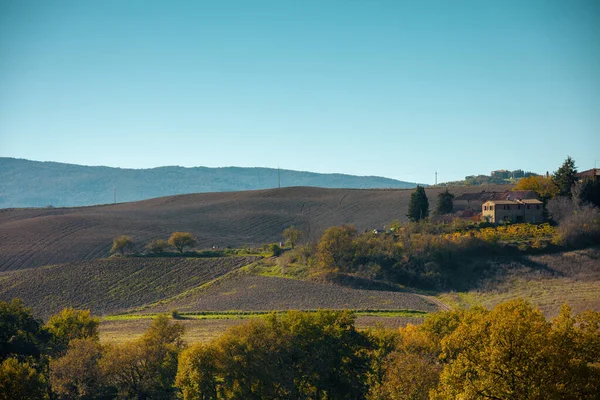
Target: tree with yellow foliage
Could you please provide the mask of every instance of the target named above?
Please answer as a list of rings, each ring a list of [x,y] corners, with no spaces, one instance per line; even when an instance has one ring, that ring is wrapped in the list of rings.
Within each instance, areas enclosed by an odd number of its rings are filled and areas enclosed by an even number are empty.
[[[515,300],[500,304],[491,311],[468,313],[455,330],[441,340],[442,351],[440,357],[445,364],[437,389],[431,392],[431,399],[496,399],[500,400],[555,399],[596,399],[600,389],[599,347],[600,323],[599,314],[590,312],[574,318],[568,306],[563,306],[559,316],[552,321],[547,321],[541,311],[523,300]]]
[[[536,192],[543,202],[546,203],[546,201],[558,195],[560,191],[554,180],[551,178],[547,178],[543,176],[531,176],[529,177],[525,177],[520,179],[513,190],[530,190]]]

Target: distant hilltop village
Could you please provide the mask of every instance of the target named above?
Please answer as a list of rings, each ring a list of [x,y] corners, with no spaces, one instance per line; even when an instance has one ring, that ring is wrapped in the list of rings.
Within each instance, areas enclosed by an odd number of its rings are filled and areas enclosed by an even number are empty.
[[[539,176],[539,174],[532,172],[519,169],[511,171],[509,170],[503,169],[492,171],[490,175],[476,175],[466,176],[464,180],[443,183],[439,186],[475,186],[482,185],[505,184],[511,184],[516,183],[516,180],[526,177],[535,176]]]

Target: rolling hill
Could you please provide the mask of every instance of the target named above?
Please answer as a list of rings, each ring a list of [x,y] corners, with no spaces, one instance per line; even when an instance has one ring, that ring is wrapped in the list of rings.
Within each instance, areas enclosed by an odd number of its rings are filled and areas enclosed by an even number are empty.
[[[51,266],[42,268],[23,270],[0,274],[0,299],[6,301],[16,297],[22,299],[39,316],[45,318],[68,306],[85,309],[91,309],[96,314],[116,313],[166,299],[216,279],[230,272],[255,261],[256,257],[229,257],[225,258],[190,259],[182,258],[114,258]]]
[[[115,189],[118,202],[128,202],[179,194],[267,189],[277,187],[279,175],[282,187],[301,186],[310,186],[330,188],[413,188],[417,184],[387,178],[371,176],[356,176],[341,174],[326,174],[266,168],[244,168],[236,167],[214,168],[201,167],[187,168],[175,166],[168,166],[149,169],[127,169],[96,166],[87,166],[50,162],[42,162],[0,157],[0,208],[21,207],[46,207],[83,206],[114,203]]]
[[[108,257],[113,238],[120,235],[131,235],[140,251],[151,239],[166,238],[174,231],[188,231],[197,236],[199,248],[256,245],[280,241],[282,230],[293,224],[305,231],[308,239],[316,239],[327,227],[343,224],[353,224],[360,230],[380,228],[394,220],[404,220],[412,190],[342,189],[329,189],[306,187],[237,192],[211,193],[171,196],[137,202],[74,208],[0,209],[0,271],[12,270]],[[432,210],[441,188],[428,188],[426,190]],[[464,187],[450,190],[455,194],[482,191],[481,187]],[[507,186],[498,186],[495,190],[505,190]]]

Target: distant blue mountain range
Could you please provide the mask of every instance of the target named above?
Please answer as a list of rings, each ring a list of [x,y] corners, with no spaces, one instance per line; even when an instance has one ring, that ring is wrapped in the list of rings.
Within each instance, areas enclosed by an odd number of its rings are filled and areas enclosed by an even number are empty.
[[[370,176],[357,176],[341,174],[327,174],[267,168],[224,167],[220,168],[168,166],[148,169],[127,169],[97,166],[88,166],[51,162],[43,162],[0,157],[0,208],[61,206],[82,206],[113,203],[115,188],[117,202],[127,202],[178,194],[251,190],[274,188],[278,186],[278,174],[282,187],[299,186],[310,186],[328,188],[413,188],[417,184],[382,177]]]

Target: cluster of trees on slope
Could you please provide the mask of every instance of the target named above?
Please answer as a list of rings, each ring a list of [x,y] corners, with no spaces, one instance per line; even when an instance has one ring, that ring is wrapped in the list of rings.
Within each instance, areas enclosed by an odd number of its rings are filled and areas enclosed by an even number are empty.
[[[196,240],[195,236],[188,232],[174,232],[168,240],[160,239],[155,239],[148,243],[145,247],[148,252],[154,254],[159,254],[164,253],[167,249],[172,248],[176,249],[182,255],[187,248],[193,248],[196,244]],[[111,254],[118,253],[122,255],[134,249],[135,243],[132,237],[126,235],[122,235],[113,240],[113,245],[110,251]]]
[[[43,325],[18,301],[0,304],[0,399],[185,399],[457,399],[596,399],[600,389],[600,313],[589,311],[573,316],[568,306],[563,306],[559,315],[548,322],[539,310],[520,299],[498,305],[492,311],[481,308],[441,312],[427,316],[423,324],[392,330],[357,331],[353,315],[347,311],[291,312],[269,315],[232,328],[214,341],[186,346],[182,339],[183,325],[163,315],[158,315],[142,338],[120,345],[102,344],[98,341],[98,320],[85,311],[66,309]]]

